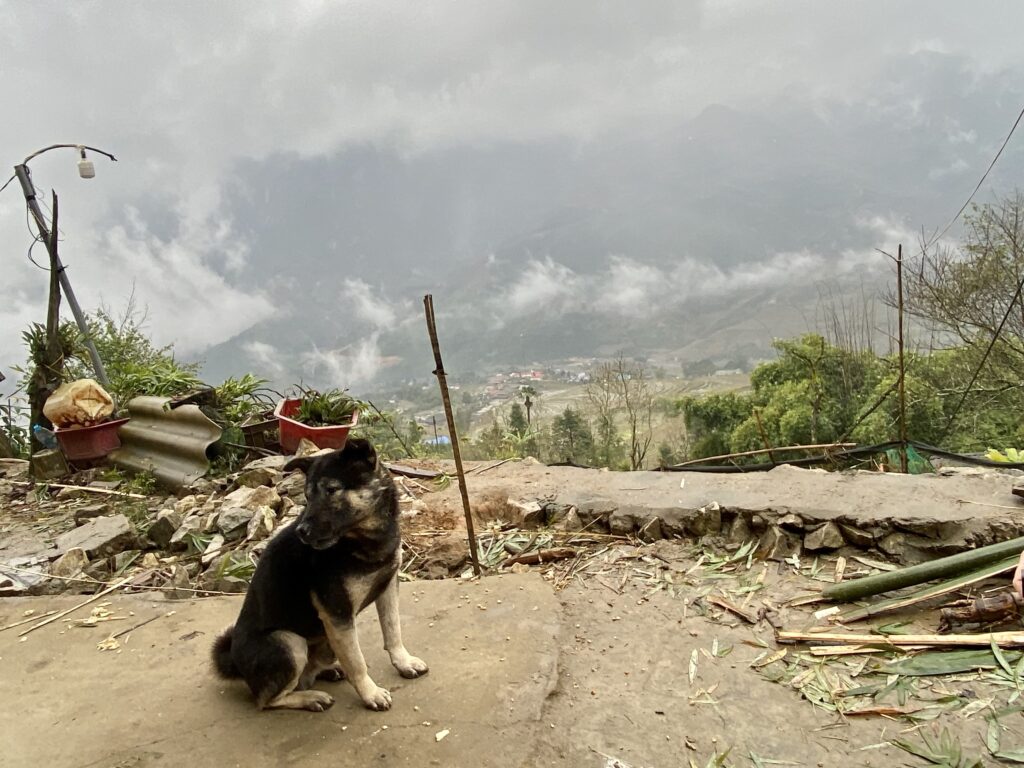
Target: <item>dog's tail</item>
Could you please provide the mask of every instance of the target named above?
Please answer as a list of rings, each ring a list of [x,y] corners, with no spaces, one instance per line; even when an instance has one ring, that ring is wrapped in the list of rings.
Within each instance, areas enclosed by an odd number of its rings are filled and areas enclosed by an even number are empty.
[[[214,667],[218,675],[226,679],[234,679],[242,676],[233,660],[231,651],[232,643],[233,627],[230,627],[216,639],[212,649],[212,658]]]

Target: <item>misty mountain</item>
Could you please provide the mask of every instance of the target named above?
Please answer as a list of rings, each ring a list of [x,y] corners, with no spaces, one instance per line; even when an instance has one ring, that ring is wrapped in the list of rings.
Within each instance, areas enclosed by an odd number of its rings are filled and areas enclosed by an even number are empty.
[[[230,189],[231,217],[249,246],[248,288],[267,292],[279,312],[205,354],[205,372],[213,379],[251,368],[279,382],[362,384],[427,373],[432,368],[419,301],[426,292],[435,294],[443,343],[454,370],[607,353],[620,348],[673,350],[682,361],[742,350],[747,357],[768,356],[770,340],[812,328],[822,290],[853,297],[888,280],[888,263],[874,249],[913,246],[916,230],[939,228],[958,207],[995,150],[971,125],[1000,126],[1008,104],[1020,102],[1020,88],[1002,75],[978,76],[954,56],[923,52],[893,61],[889,87],[868,106],[845,103],[840,95],[812,98],[805,94],[745,108],[713,105],[673,128],[645,129],[643,114],[627,135],[580,143],[546,141],[453,146],[406,156],[384,146],[364,145],[314,160],[287,153],[237,166]],[[1024,152],[1010,148],[1000,166],[1011,169]],[[997,171],[992,183],[1007,183]]]

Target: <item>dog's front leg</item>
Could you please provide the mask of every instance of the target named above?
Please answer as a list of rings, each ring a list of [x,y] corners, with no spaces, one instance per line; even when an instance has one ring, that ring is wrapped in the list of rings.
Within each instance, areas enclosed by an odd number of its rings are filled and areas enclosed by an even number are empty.
[[[398,578],[396,574],[375,602],[384,639],[384,646],[389,655],[394,666],[404,678],[416,678],[428,672],[427,664],[407,651],[402,641],[399,611],[398,588]]]
[[[328,641],[346,677],[353,686],[367,708],[379,711],[391,708],[392,699],[389,691],[376,685],[368,674],[367,667],[360,647],[354,622],[339,622],[314,596],[314,603],[324,626]]]

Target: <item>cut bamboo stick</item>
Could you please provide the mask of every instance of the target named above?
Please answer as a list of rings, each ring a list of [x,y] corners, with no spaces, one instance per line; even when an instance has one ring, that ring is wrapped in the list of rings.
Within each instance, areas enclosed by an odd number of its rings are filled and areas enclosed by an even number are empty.
[[[92,596],[86,600],[74,606],[52,616],[42,621],[19,633],[19,637],[24,636],[46,625],[58,620],[122,587],[132,580],[133,577],[126,577]]]
[[[1024,647],[1024,632],[1009,631],[1005,632],[970,634],[927,634],[881,635],[845,633],[780,631],[775,635],[778,643],[816,642],[836,644],[850,644],[877,647],[899,647],[916,646],[939,647],[989,647],[993,642],[1000,647]]]
[[[875,646],[853,645],[830,645],[826,646],[815,646],[809,649],[809,653],[813,656],[832,656],[855,655],[879,653],[887,652],[889,649]],[[927,648],[927,646],[903,646],[901,650],[921,650]]]
[[[971,550],[906,568],[825,586],[822,591],[824,597],[833,601],[845,602],[938,579],[955,576],[1011,556],[1019,556],[1024,549],[1024,537]]]
[[[954,579],[934,585],[910,595],[886,600],[835,615],[830,618],[831,622],[844,623],[858,621],[887,612],[911,606],[924,601],[954,592],[962,588],[1015,568],[1018,562],[1018,557],[1014,556],[989,565]]]
[[[705,600],[710,603],[729,612],[734,614],[748,623],[754,625],[758,624],[760,618],[734,604],[724,598],[715,596],[708,596]]]
[[[57,612],[56,610],[52,610],[40,615],[34,615],[6,625],[0,628],[0,632],[30,623],[51,616]]]
[[[77,490],[89,493],[117,496],[134,499],[148,499],[149,497],[139,494],[119,491],[103,488],[47,482],[42,482],[10,481],[13,485],[27,486],[39,485],[56,488]]]
[[[521,554],[508,558],[500,564],[503,566],[509,566],[515,564],[535,565],[573,557],[578,553],[577,549],[569,547],[563,547],[536,551],[525,554]]]

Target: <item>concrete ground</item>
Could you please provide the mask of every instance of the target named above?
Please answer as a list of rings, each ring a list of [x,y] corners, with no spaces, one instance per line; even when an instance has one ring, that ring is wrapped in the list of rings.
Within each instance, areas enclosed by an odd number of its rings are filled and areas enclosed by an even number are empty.
[[[111,768],[411,765],[465,767],[541,766],[611,768],[798,765],[834,768],[923,764],[889,742],[898,737],[916,743],[947,730],[967,755],[987,757],[988,715],[1013,703],[1015,684],[989,672],[900,680],[905,691],[843,706],[863,711],[845,716],[826,708],[854,686],[882,686],[888,679],[869,657],[814,659],[792,646],[782,660],[776,653],[772,626],[807,628],[813,608],[789,603],[832,572],[834,562],[789,564],[736,561],[726,567],[684,544],[664,541],[638,548],[621,546],[598,555],[560,592],[534,573],[404,584],[403,625],[410,649],[432,665],[429,676],[403,681],[387,662],[372,612],[361,619],[360,634],[372,676],[394,692],[394,709],[383,714],[364,710],[347,683],[317,684],[333,692],[338,702],[326,713],[256,711],[243,684],[214,679],[207,659],[212,638],[237,615],[239,598],[174,601],[138,596],[113,597],[104,609],[124,618],[90,627],[68,626],[72,619],[88,617],[89,607],[20,639],[24,626],[0,631],[0,730],[4,735],[0,767]],[[0,626],[76,604],[81,596],[0,600]],[[1024,715],[1012,706],[1001,715],[999,737],[1005,750],[1024,746]],[[710,594],[727,598],[760,618],[752,625],[701,600]],[[929,608],[905,617],[884,617],[883,622],[909,620],[916,631],[933,631],[937,613]],[[117,649],[99,650],[104,638],[152,619],[121,638]]]
[[[544,700],[556,682],[560,608],[549,586],[533,575],[507,575],[480,582],[442,581],[404,585],[402,595],[404,631],[408,647],[431,665],[429,675],[411,682],[400,678],[383,653],[374,610],[360,618],[361,641],[373,679],[394,693],[394,707],[383,714],[364,709],[348,683],[317,683],[335,694],[336,704],[324,714],[286,711],[256,712],[244,683],[214,679],[208,662],[210,645],[216,633],[233,621],[242,602],[234,597],[175,602],[138,596],[111,597],[107,609],[126,619],[75,628],[60,620],[21,638],[17,635],[29,624],[0,633],[0,733],[4,734],[0,766],[66,768],[240,767],[330,765],[521,766],[525,747],[537,736]],[[29,609],[38,614],[75,605],[82,597],[13,598],[0,602],[0,627],[21,620]],[[154,617],[160,617],[119,639],[119,649],[100,651],[97,646],[104,638]],[[85,607],[67,619],[86,618],[91,610]],[[449,734],[438,742],[436,735],[446,729]]]

